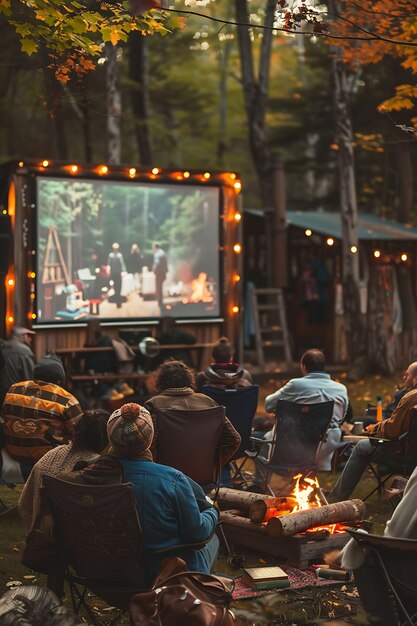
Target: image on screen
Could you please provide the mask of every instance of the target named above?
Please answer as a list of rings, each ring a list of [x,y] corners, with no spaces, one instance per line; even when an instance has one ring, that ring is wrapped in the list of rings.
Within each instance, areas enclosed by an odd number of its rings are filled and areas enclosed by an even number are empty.
[[[90,180],[37,177],[37,260],[37,322],[70,322],[95,318],[111,320],[124,318],[151,319],[167,316],[183,319],[218,317],[220,313],[219,294],[219,214],[220,192],[218,188],[201,186]]]

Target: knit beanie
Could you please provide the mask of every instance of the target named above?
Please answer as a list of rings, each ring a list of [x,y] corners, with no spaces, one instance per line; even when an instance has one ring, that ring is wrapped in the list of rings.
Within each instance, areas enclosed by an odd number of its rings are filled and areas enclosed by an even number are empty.
[[[51,352],[44,356],[35,367],[33,376],[35,380],[38,380],[46,382],[55,383],[63,382],[65,379],[65,371],[61,361],[57,355],[53,352]]]
[[[134,458],[149,449],[152,443],[154,432],[153,422],[150,413],[143,407],[135,403],[127,403],[112,413],[107,424],[107,431],[110,445],[115,454],[125,458]]]

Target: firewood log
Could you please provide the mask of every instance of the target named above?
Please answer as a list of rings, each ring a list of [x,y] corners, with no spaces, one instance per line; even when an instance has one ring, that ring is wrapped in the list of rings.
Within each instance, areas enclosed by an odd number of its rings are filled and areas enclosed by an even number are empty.
[[[228,526],[237,527],[254,532],[262,533],[266,534],[266,527],[261,524],[252,522],[247,518],[234,514],[230,511],[221,511],[219,517],[219,523],[224,522]]]
[[[266,526],[267,534],[273,538],[278,538],[284,536],[291,536],[315,527],[333,524],[339,522],[347,522],[362,518],[366,510],[365,504],[360,499],[355,499],[331,504],[311,509],[299,511],[285,515],[270,518]]]
[[[251,504],[249,511],[249,517],[252,522],[267,522],[271,517],[279,514],[283,515],[291,513],[298,504],[297,500],[293,497],[290,496],[286,497],[282,497],[257,500]]]
[[[228,505],[228,508],[235,508],[249,512],[251,504],[257,501],[270,499],[270,496],[232,489],[224,488],[219,488],[221,489],[211,491],[209,495],[212,498],[216,498],[217,502]]]

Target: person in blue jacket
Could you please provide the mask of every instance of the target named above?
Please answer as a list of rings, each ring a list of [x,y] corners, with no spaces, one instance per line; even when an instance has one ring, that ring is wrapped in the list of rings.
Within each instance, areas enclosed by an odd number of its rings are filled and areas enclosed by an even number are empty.
[[[214,532],[218,521],[218,512],[207,499],[201,487],[181,472],[171,467],[154,463],[150,449],[154,434],[154,427],[150,413],[143,407],[134,403],[127,403],[112,413],[108,421],[107,430],[111,448],[108,455],[102,457],[82,470],[62,476],[67,479],[86,484],[114,484],[120,482],[133,484],[136,498],[138,513],[143,533],[144,542],[152,577],[157,573],[162,560],[168,556],[179,556],[185,560],[189,570],[209,573],[217,557],[219,542]],[[170,547],[169,552],[159,556],[156,552]],[[202,544],[202,547],[194,548],[189,544]]]

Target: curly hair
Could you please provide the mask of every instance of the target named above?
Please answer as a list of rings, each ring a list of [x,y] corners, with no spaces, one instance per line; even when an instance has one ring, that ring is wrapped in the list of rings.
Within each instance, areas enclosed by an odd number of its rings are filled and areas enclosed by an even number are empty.
[[[90,450],[99,453],[103,451],[108,444],[107,428],[107,424],[110,414],[109,412],[102,409],[94,409],[92,410],[86,410],[82,415],[74,427],[73,444],[75,448]]]
[[[180,361],[173,361],[165,361],[158,369],[155,374],[155,382],[154,382],[156,390],[160,393],[169,388],[181,388],[188,387],[195,388],[195,379],[194,375],[187,365]]]

